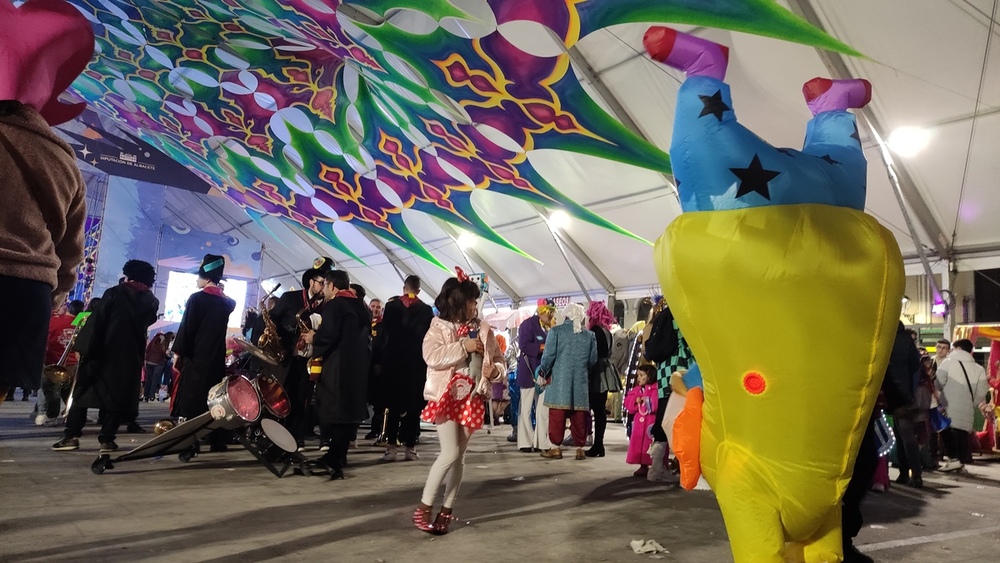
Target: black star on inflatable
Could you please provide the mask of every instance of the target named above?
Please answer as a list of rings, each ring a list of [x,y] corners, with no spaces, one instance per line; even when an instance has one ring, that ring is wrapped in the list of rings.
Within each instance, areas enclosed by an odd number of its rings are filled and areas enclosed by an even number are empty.
[[[721,123],[722,117],[724,112],[732,109],[723,102],[721,94],[721,90],[717,90],[717,92],[711,96],[698,95],[703,104],[703,108],[698,118],[708,115],[714,115]]]
[[[838,164],[842,164],[834,159],[828,154],[820,158],[823,160],[832,165]]]
[[[773,179],[781,172],[764,169],[760,161],[759,156],[755,154],[750,164],[747,168],[730,168],[731,172],[739,178],[740,182],[736,196],[738,198],[753,192],[757,193],[766,199],[770,200],[770,195],[768,185],[769,181]]]
[[[853,127],[854,127],[854,131],[850,137],[854,139],[858,142],[859,146],[861,144],[859,131],[856,122]]]

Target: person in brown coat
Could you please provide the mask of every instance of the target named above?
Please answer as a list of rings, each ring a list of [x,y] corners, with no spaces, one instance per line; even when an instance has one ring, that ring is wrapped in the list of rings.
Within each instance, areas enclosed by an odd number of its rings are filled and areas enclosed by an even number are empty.
[[[0,52],[5,60],[0,71],[0,197],[4,203],[0,208],[0,295],[6,296],[4,313],[17,322],[0,323],[0,356],[5,364],[0,372],[0,404],[13,387],[36,389],[40,386],[49,320],[55,302],[60,305],[76,282],[76,269],[83,258],[85,207],[85,186],[73,150],[52,131],[50,126],[69,120],[83,110],[82,105],[64,106],[56,99],[83,70],[92,55],[94,40],[90,23],[68,3],[52,0],[41,0],[19,8],[0,1]]]

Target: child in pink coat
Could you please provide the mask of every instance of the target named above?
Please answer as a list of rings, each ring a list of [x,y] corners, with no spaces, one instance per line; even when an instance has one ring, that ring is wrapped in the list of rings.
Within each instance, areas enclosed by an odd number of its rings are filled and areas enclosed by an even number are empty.
[[[651,433],[651,426],[655,423],[658,401],[658,390],[655,381],[655,368],[651,365],[638,366],[636,384],[627,394],[625,400],[625,407],[628,412],[634,414],[633,425],[626,458],[627,464],[637,464],[641,466],[633,475],[637,477],[645,478],[652,460],[648,452],[649,448],[653,441]]]

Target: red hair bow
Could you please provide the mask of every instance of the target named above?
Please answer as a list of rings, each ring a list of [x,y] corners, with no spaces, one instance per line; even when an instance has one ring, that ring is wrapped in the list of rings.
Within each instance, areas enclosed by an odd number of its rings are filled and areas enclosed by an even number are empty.
[[[469,280],[468,276],[465,273],[460,267],[456,266],[455,268],[456,272],[456,277],[459,282],[463,282]]]

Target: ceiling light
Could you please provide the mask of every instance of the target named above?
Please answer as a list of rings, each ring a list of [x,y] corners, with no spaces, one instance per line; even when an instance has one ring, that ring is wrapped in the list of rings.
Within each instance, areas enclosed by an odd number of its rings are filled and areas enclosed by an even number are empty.
[[[569,214],[562,210],[557,210],[550,214],[548,221],[550,226],[554,229],[560,230],[564,229],[569,225],[570,219]]]
[[[928,130],[916,127],[901,127],[892,132],[889,137],[887,142],[892,151],[903,157],[911,157],[916,155],[926,148],[930,142],[931,134]]]
[[[457,243],[460,248],[464,250],[471,248],[476,245],[476,237],[468,232],[461,232],[457,238]]]

